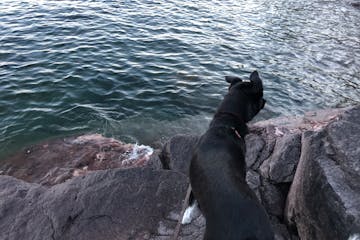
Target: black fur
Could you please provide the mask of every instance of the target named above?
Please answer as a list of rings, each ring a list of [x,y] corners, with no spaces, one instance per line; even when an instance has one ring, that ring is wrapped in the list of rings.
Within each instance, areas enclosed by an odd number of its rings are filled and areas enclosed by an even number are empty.
[[[250,121],[264,106],[262,81],[256,71],[250,75],[250,82],[244,82],[238,77],[226,77],[226,81],[230,83],[229,92],[224,98],[213,119],[208,130],[200,139],[193,156],[190,167],[190,179],[193,193],[195,198],[199,203],[200,208],[206,219],[206,230],[204,240],[239,240],[243,239],[272,240],[274,236],[266,212],[259,202],[256,196],[246,183],[245,143],[243,138],[247,133],[246,122]]]

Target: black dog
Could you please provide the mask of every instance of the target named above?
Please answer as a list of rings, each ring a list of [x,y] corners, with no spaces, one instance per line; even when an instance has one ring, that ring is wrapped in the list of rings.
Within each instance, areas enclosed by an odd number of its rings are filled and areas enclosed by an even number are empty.
[[[247,239],[270,240],[275,238],[266,213],[256,196],[246,183],[245,143],[244,138],[248,130],[246,125],[265,105],[262,82],[256,70],[250,76],[250,82],[244,82],[238,77],[226,77],[226,81],[230,83],[229,92],[224,98],[213,119],[208,130],[200,139],[195,149],[190,168],[190,180],[193,193],[206,220],[206,230],[204,240],[234,240]]]

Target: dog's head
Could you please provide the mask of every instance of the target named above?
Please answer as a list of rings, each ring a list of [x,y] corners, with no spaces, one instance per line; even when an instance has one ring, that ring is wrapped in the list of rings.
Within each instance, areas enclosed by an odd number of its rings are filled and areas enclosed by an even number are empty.
[[[231,98],[230,104],[231,103],[237,106],[232,106],[237,113],[241,114],[245,122],[249,121],[264,107],[266,102],[263,98],[263,85],[261,80],[257,71],[253,71],[250,76],[250,81],[244,81],[238,77],[228,76],[224,77],[228,83],[230,83],[228,96]]]

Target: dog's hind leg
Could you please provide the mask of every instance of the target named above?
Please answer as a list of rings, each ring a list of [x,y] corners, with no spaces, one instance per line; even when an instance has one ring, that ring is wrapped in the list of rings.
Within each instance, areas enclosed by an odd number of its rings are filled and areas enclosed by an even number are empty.
[[[348,240],[360,240],[360,234],[358,233],[356,234],[352,234],[354,235],[349,236]]]
[[[200,210],[199,205],[195,198],[193,194],[193,192],[191,192],[189,199],[188,206],[184,213],[182,220],[182,223],[183,225],[191,223],[194,219],[198,217],[200,213]]]
[[[198,204],[196,200],[194,200],[192,204],[186,210],[184,214],[182,219],[182,223],[183,225],[191,223],[193,220],[199,216],[200,210],[198,206]]]

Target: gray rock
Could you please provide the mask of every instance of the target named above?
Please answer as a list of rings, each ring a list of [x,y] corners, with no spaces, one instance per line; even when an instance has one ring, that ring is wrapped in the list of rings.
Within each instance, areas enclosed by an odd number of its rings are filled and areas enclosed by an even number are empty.
[[[248,170],[246,176],[246,181],[249,186],[254,192],[258,198],[261,203],[261,195],[259,191],[260,185],[261,187],[261,182],[260,175],[256,172],[252,170]]]
[[[260,171],[263,177],[265,177],[276,183],[292,182],[295,173],[296,167],[300,157],[301,141],[301,135],[297,133],[294,134],[287,134],[281,137],[277,140],[273,151],[271,157],[264,161],[260,167]]]
[[[272,226],[274,230],[275,238],[275,240],[288,240],[292,239],[288,230],[285,224],[282,224],[276,217],[272,217],[270,218]]]
[[[202,240],[205,232],[205,218],[203,217],[204,216],[200,214],[190,223],[192,224],[182,225],[181,231],[181,235],[179,238],[179,239],[184,240]]]
[[[252,170],[248,170],[247,172],[246,179],[247,183],[252,190],[255,190],[259,188],[261,184],[261,182],[260,175],[256,172]]]
[[[254,164],[258,161],[263,149],[265,145],[265,141],[263,140],[261,136],[255,133],[250,133],[245,137],[246,149],[246,154],[245,158],[247,167],[248,169],[254,166]]]
[[[360,153],[360,106],[348,110],[339,117],[340,120],[331,123],[327,126],[314,132],[305,132],[303,138],[302,153],[291,188],[287,201],[285,215],[288,222],[297,227],[301,239],[340,239],[347,239],[351,233],[360,232],[360,174],[359,169],[360,163],[359,159]]]
[[[153,154],[150,157],[146,165],[144,166],[154,169],[164,169],[164,165],[163,167],[162,162],[160,158],[161,151],[159,150],[155,150]]]
[[[272,184],[266,180],[263,180],[260,189],[261,196],[262,202],[264,206],[268,213],[269,214],[274,216],[281,217],[283,216],[283,211],[284,211],[286,195],[284,195],[279,187],[273,184]]]
[[[298,133],[303,132],[307,130],[318,130],[322,128],[331,122],[338,120],[341,114],[348,109],[352,109],[350,108],[327,109],[323,110],[319,110],[305,113],[304,115],[298,116],[285,116],[271,119],[254,123],[253,126],[263,128],[269,128],[268,134],[279,136],[281,136],[287,133]]]
[[[199,138],[198,136],[186,135],[177,135],[173,137],[166,143],[160,156],[162,162],[165,169],[170,169],[174,170],[179,171],[187,175],[188,175],[191,159],[193,152],[194,148],[196,145]]]
[[[250,151],[245,156],[250,158],[248,159],[254,158],[250,155],[252,154],[257,154],[256,158],[257,158],[256,162],[251,166],[252,169],[257,171],[260,165],[267,159],[272,155],[276,142],[277,137],[278,137],[275,133],[275,127],[271,125],[268,126],[263,127],[265,128],[250,128],[250,134],[255,134],[259,135],[260,138],[257,139],[257,144],[255,143],[251,144],[247,144],[247,151]],[[258,145],[264,145],[263,146],[260,151],[259,147],[260,152],[257,152],[255,148],[254,150],[252,149]]]
[[[132,169],[99,171],[75,178],[49,188],[36,184],[27,183],[9,176],[0,176],[0,239],[77,239],[151,239],[158,237],[171,235],[177,222],[173,219],[163,219],[172,212],[180,212],[182,205],[181,201],[185,196],[188,183],[184,175],[173,171],[155,170],[148,168],[134,168]]]

